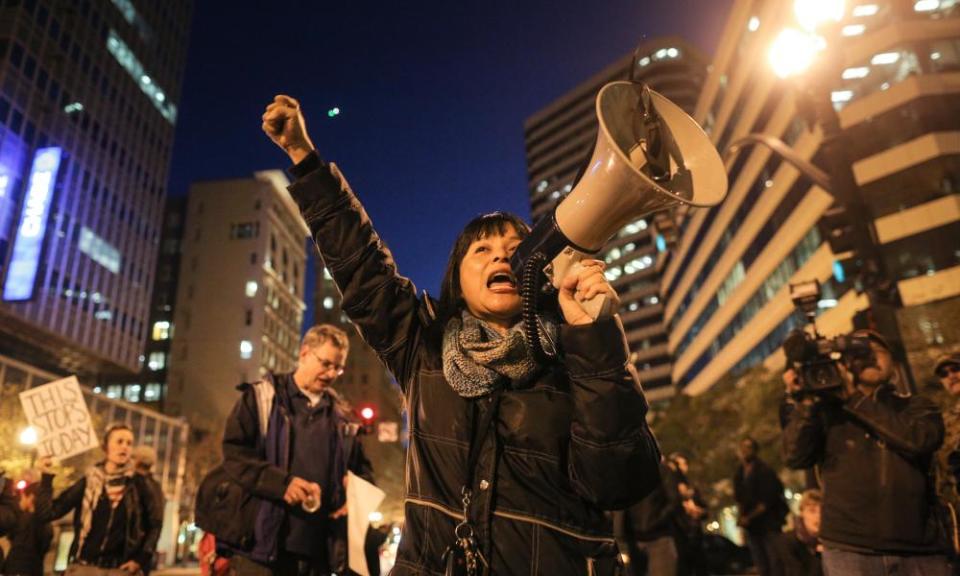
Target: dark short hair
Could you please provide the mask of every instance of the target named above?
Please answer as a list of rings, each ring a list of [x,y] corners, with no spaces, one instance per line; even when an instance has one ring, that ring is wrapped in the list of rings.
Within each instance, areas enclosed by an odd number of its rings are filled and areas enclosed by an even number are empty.
[[[124,423],[115,423],[108,426],[104,434],[103,439],[103,445],[104,451],[108,445],[109,440],[113,433],[117,431],[124,430],[128,431],[135,436],[133,429],[128,425]]]
[[[455,242],[451,251],[441,285],[439,316],[444,324],[450,318],[457,315],[465,308],[459,276],[460,270],[460,265],[470,246],[476,240],[492,235],[503,235],[507,233],[508,227],[512,227],[521,238],[525,238],[529,232],[530,228],[519,216],[508,212],[498,211],[476,217],[469,222],[460,233]]]

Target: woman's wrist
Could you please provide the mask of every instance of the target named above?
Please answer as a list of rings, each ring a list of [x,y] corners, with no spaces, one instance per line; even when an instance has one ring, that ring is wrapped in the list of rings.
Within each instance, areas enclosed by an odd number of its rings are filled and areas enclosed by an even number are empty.
[[[288,156],[294,165],[297,165],[313,152],[314,148],[310,145],[302,145],[289,148],[287,151]]]

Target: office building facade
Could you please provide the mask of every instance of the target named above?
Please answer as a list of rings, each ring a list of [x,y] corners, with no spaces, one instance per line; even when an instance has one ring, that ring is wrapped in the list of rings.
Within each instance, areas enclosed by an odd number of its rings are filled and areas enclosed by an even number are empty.
[[[158,369],[168,369],[166,411],[186,417],[196,427],[218,432],[238,397],[237,384],[258,381],[267,371],[290,372],[296,365],[305,304],[304,300],[307,228],[286,188],[289,183],[282,171],[262,171],[252,178],[194,183],[190,189],[185,212],[175,310],[171,326],[172,340],[170,356],[160,351],[146,360]]]
[[[849,143],[845,151],[876,229],[885,265],[902,298],[901,330],[921,333],[923,341],[909,347],[945,347],[945,310],[956,310],[960,285],[960,5],[951,1],[903,2],[860,0],[847,4],[845,16],[820,57],[836,60],[838,68],[825,83]],[[730,190],[725,202],[715,208],[688,210],[679,221],[680,238],[664,271],[661,290],[673,364],[672,381],[690,395],[704,392],[723,377],[759,364],[782,368],[784,360],[779,347],[788,331],[803,324],[789,297],[789,284],[817,279],[823,286],[819,324],[822,333],[835,334],[852,329],[854,315],[869,305],[837,265],[845,254],[833,254],[818,224],[834,199],[765,147],[752,147],[728,159]],[[738,0],[734,4],[694,115],[721,152],[746,134],[761,133],[781,139],[802,157],[824,167],[822,128],[807,123],[801,88],[811,82],[802,78],[796,84],[776,78],[767,60],[769,46],[780,30],[793,23],[792,2]]]
[[[82,374],[138,371],[148,330],[149,298],[153,280],[192,6],[191,0],[156,3],[125,0],[27,0],[0,5],[0,303],[0,351],[36,366]]]

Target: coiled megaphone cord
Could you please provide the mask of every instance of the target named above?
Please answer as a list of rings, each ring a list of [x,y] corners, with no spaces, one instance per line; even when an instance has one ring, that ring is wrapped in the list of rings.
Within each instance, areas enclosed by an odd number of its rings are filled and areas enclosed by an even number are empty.
[[[537,252],[528,258],[522,270],[521,285],[521,302],[522,320],[524,324],[524,334],[534,358],[540,365],[546,365],[552,361],[552,357],[544,350],[542,342],[542,331],[537,314],[538,310],[539,295],[541,287],[540,276],[547,262],[546,257],[543,253]]]

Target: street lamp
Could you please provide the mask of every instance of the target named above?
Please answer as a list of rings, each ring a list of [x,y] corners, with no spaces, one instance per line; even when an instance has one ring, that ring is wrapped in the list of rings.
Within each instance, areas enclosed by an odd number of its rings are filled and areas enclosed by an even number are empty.
[[[36,429],[30,425],[20,431],[19,436],[19,440],[20,444],[31,449],[36,446],[38,439],[38,434]]]
[[[841,75],[837,60],[826,57],[827,38],[835,40],[840,36],[839,25],[845,12],[843,0],[796,0],[794,5],[797,22],[803,29],[787,28],[778,35],[771,46],[768,56],[773,71],[781,78],[803,78],[794,84],[798,94],[798,107],[809,112],[807,120],[819,124],[822,134],[821,152],[824,159],[824,171],[814,170],[783,149],[789,147],[780,140],[767,136],[752,134],[731,144],[729,151],[734,152],[747,143],[765,145],[801,170],[835,198],[834,204],[823,217],[828,229],[827,240],[835,254],[852,251],[860,289],[867,294],[870,308],[867,323],[882,333],[894,350],[894,355],[904,369],[907,389],[915,390],[896,318],[896,309],[899,299],[896,284],[886,272],[873,219],[864,202],[847,153],[849,146],[834,105],[830,82]],[[822,176],[826,172],[829,186],[823,187]]]

